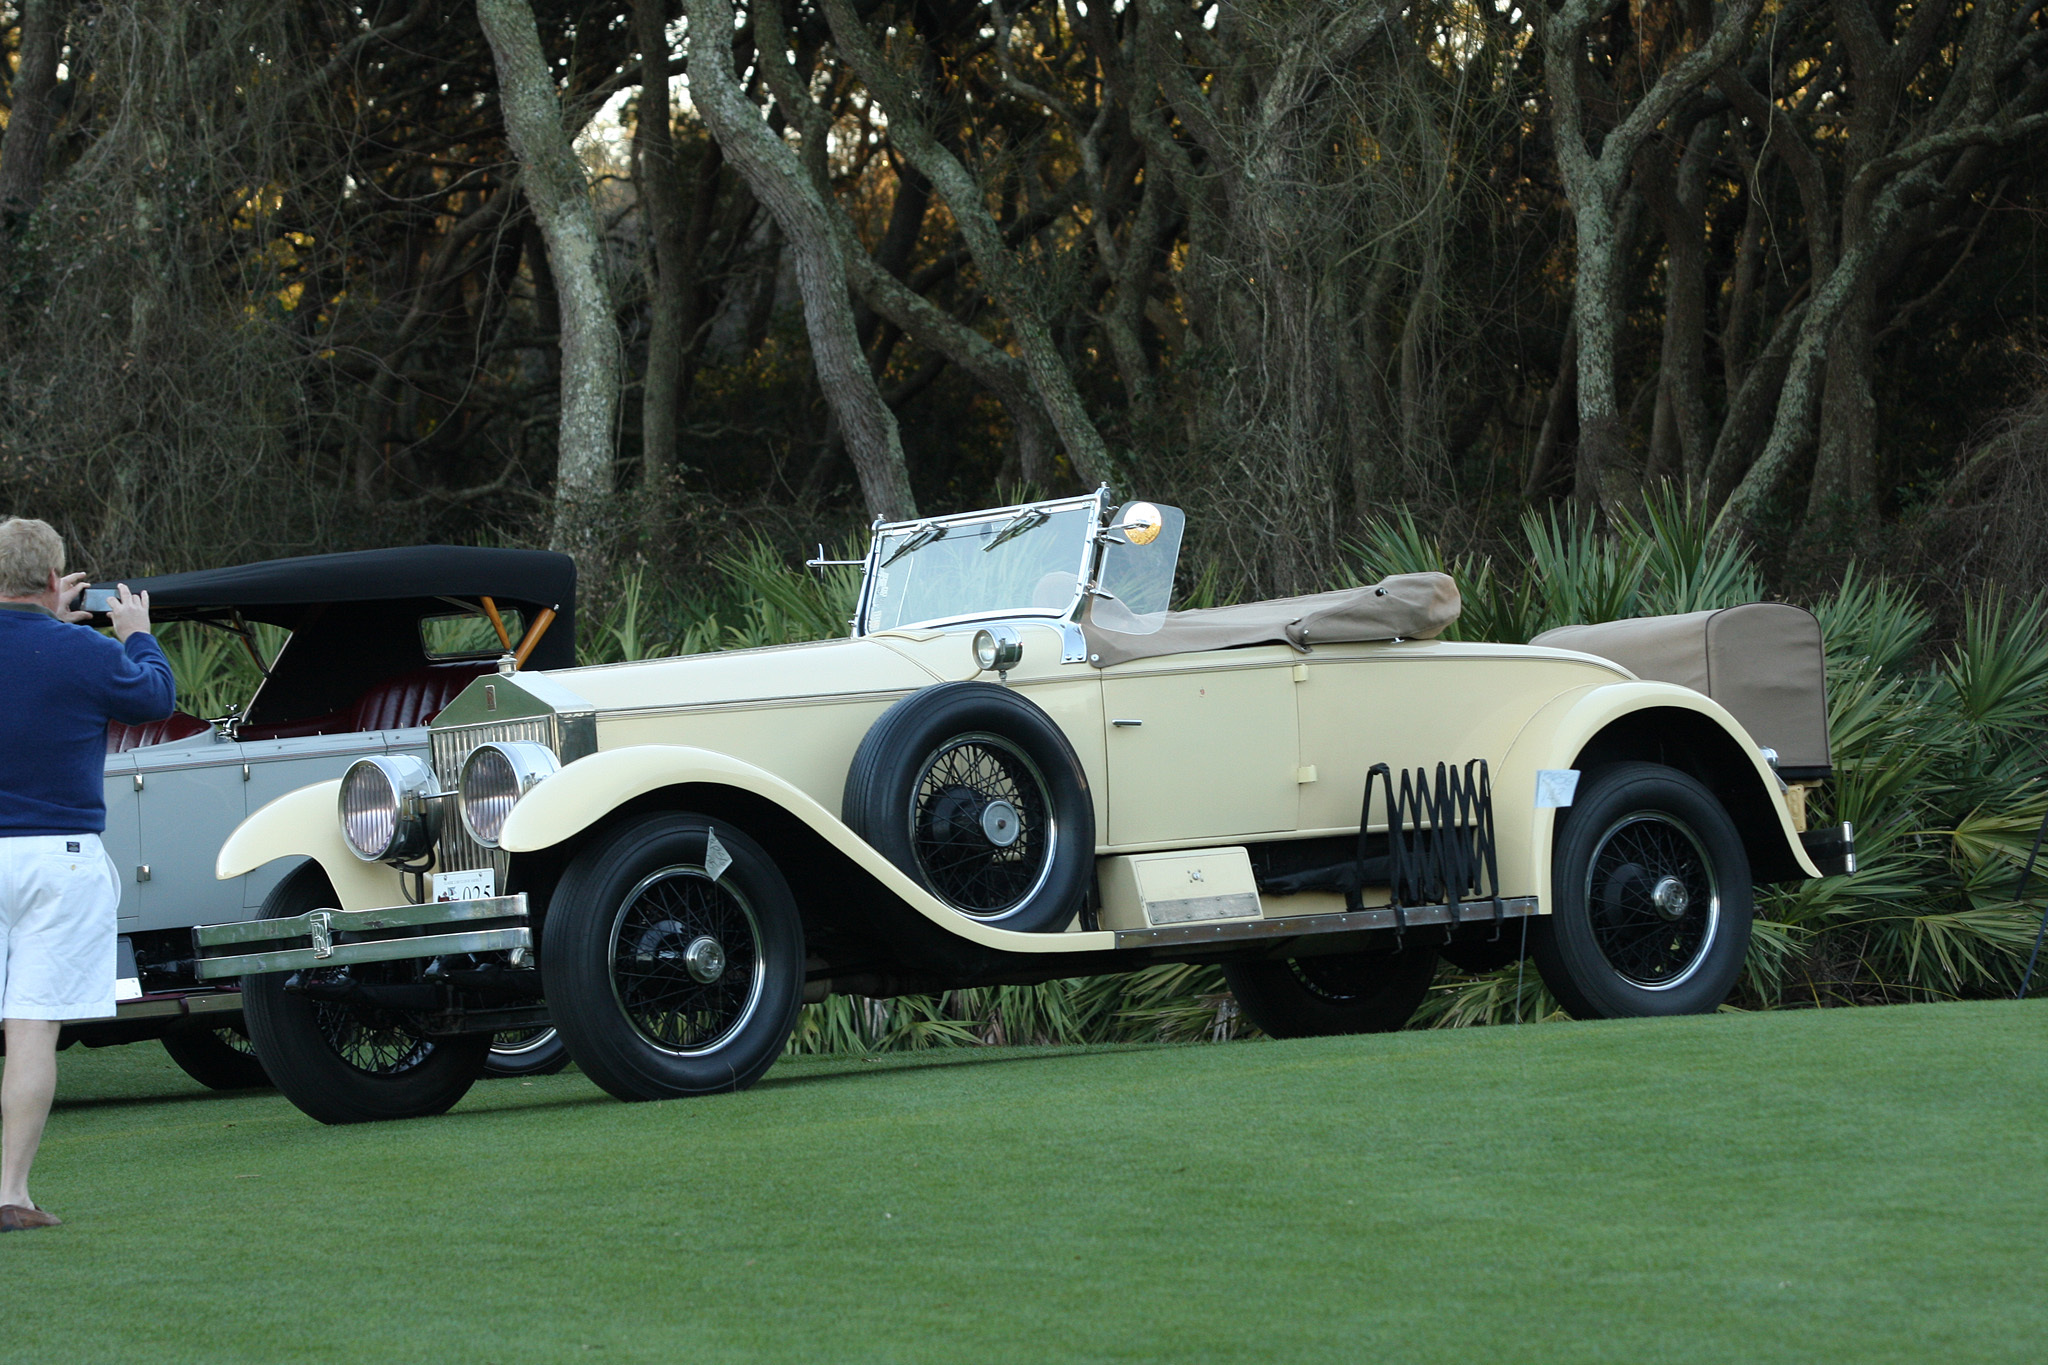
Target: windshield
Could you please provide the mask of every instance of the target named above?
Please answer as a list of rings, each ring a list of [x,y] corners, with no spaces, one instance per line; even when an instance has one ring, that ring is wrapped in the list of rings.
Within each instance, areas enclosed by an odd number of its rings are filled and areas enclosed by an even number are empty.
[[[865,593],[864,627],[869,632],[959,617],[1014,612],[1066,616],[1077,601],[1089,549],[1089,528],[1096,509],[1093,499],[1064,506],[1012,509],[969,520],[915,523],[888,528],[878,536]]]
[[[1144,502],[1128,503],[1112,517],[1112,531],[1104,546],[1098,593],[1090,607],[1090,622],[1098,627],[1130,634],[1150,634],[1163,627],[1171,600],[1185,519],[1181,509]]]

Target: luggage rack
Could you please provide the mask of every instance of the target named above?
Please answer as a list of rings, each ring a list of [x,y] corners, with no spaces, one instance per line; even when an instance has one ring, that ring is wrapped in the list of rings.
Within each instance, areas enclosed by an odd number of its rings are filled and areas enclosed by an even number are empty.
[[[1428,768],[1402,769],[1397,780],[1389,764],[1374,764],[1366,775],[1358,840],[1351,858],[1262,878],[1260,891],[1281,896],[1316,890],[1344,894],[1348,913],[1363,911],[1363,893],[1366,887],[1387,887],[1398,928],[1430,907],[1482,900],[1490,910],[1505,905],[1499,891],[1497,847],[1489,770],[1485,759],[1474,759],[1459,767],[1439,761],[1432,774]],[[1376,793],[1384,810],[1384,835],[1373,832]]]

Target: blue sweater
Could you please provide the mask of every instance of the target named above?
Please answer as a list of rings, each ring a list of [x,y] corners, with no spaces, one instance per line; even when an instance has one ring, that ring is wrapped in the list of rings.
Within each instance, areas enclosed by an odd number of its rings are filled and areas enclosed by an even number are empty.
[[[0,602],[0,837],[97,833],[105,830],[104,769],[108,720],[137,724],[169,717],[175,706],[175,685],[169,664],[152,634],[136,632],[121,644],[87,627],[61,622],[36,605]]]

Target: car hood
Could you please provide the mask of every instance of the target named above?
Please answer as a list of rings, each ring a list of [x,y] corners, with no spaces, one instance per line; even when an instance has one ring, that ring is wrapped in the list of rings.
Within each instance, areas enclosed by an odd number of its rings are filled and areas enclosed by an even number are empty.
[[[601,713],[898,691],[928,686],[942,678],[885,639],[872,637],[712,653],[554,671],[544,675]]]

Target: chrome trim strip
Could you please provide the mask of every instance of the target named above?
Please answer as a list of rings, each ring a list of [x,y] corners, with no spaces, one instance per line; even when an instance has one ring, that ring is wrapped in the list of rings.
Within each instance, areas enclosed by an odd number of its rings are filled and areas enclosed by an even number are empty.
[[[174,997],[168,998],[143,999],[118,1003],[115,1018],[121,1020],[173,1017],[180,1016],[185,1012],[180,1000]],[[85,1023],[96,1021],[75,1021]]]
[[[646,719],[672,715],[819,706],[847,705],[896,700],[911,694],[916,688],[905,687],[855,692],[735,699],[688,703],[669,703],[635,707],[608,708],[604,713],[607,723],[627,719]],[[565,764],[571,760],[565,753],[562,758]]]
[[[529,910],[524,892],[515,895],[351,911],[332,909],[318,910],[297,916],[197,926],[193,930],[194,944],[202,949],[311,936],[317,924],[331,934],[359,933],[470,921],[501,919],[526,919]]]
[[[1437,924],[1487,922],[1493,918],[1492,900],[1462,901],[1455,908],[1447,904],[1403,909],[1400,921],[1392,908],[1268,920],[1116,931],[1114,947],[1120,949],[1264,939],[1395,928],[1404,921],[1407,928]],[[1502,911],[1505,918],[1529,917],[1539,913],[1536,896],[1502,898]]]
[[[229,988],[222,990],[209,990],[185,994],[160,994],[118,1003],[115,1018],[121,1020],[173,1017],[183,1015],[208,1015],[241,1012],[241,997],[239,989]],[[79,1024],[104,1022],[96,1020],[69,1021]]]
[[[1260,913],[1260,899],[1253,891],[1158,901],[1143,902],[1143,909],[1149,923],[1154,926],[1171,925],[1195,921],[1236,920],[1256,919]]]
[[[198,964],[198,975],[203,979],[276,973],[316,967],[433,957],[442,955],[532,948],[531,930],[527,926],[430,936],[334,945],[326,956],[318,956],[312,947],[205,960]]]

